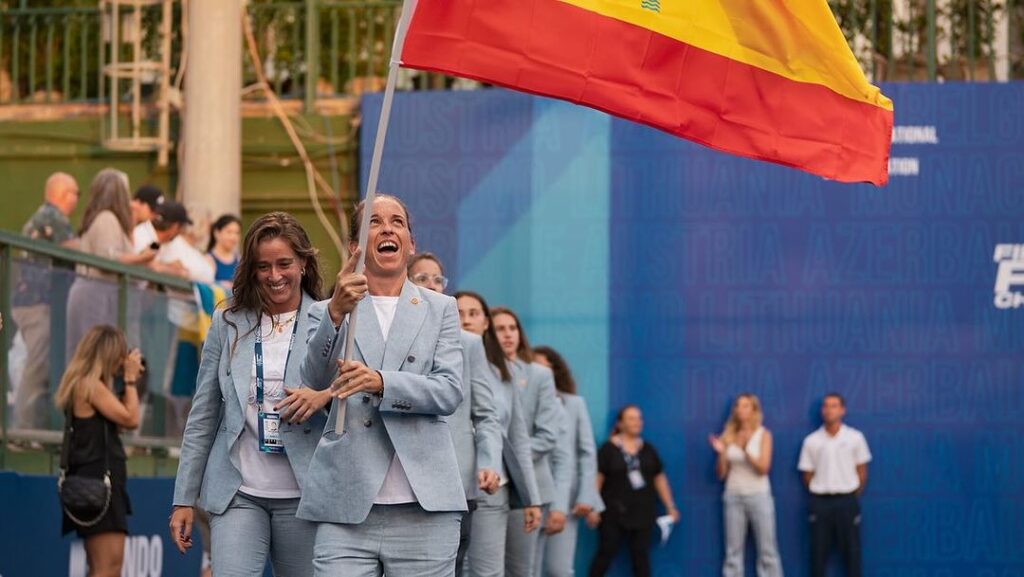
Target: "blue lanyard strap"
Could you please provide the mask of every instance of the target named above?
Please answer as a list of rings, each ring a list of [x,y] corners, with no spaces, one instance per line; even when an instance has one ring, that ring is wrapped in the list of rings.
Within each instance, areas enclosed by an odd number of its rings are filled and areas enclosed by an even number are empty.
[[[257,326],[254,351],[256,370],[256,403],[258,410],[262,411],[264,402],[264,371],[262,337],[262,312]],[[301,302],[296,312],[293,329],[290,339],[283,373],[282,380],[286,377],[287,369],[290,358],[296,337],[301,311]]]

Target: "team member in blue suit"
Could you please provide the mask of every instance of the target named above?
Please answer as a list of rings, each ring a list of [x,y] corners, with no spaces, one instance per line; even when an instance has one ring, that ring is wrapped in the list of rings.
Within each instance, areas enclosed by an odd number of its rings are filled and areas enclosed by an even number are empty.
[[[453,576],[462,514],[468,509],[446,416],[453,414],[463,399],[461,380],[463,368],[457,307],[454,298],[419,288],[407,279],[407,265],[415,249],[408,212],[399,199],[381,194],[371,206],[360,206],[353,212],[350,247],[354,259],[339,274],[332,298],[311,307],[308,352],[302,367],[303,382],[318,390],[330,388],[335,393],[331,416],[311,461],[297,516],[318,523],[314,553],[315,576]],[[372,210],[368,239],[365,276],[351,273],[358,255],[357,240],[363,210]],[[341,360],[347,331],[354,330],[355,345],[350,363]],[[356,327],[349,326],[345,316],[358,307]],[[343,411],[343,427],[336,428],[337,418]]]
[[[519,386],[514,383],[508,361],[497,340],[487,303],[480,294],[461,290],[456,295],[463,329],[481,336],[493,379],[492,383],[503,433],[502,471],[498,492],[481,497],[473,520],[468,558],[469,572],[472,577],[503,577],[505,572],[507,535],[509,531],[527,533],[535,531],[539,525],[541,514],[541,500],[534,473],[531,441],[523,416]],[[509,522],[510,511],[521,508],[522,525],[511,526]]]
[[[592,528],[597,526],[597,516],[605,509],[596,485],[597,468],[595,440],[590,418],[584,399],[576,394],[576,384],[568,365],[561,355],[550,347],[543,346],[533,348],[535,362],[550,368],[554,375],[556,390],[566,412],[566,427],[552,456],[557,495],[545,523],[545,531],[550,533],[545,548],[538,553],[537,574],[549,577],[568,577],[574,574],[573,566],[576,548],[579,519],[587,519]]]
[[[230,303],[215,315],[204,346],[193,404],[183,436],[170,525],[172,538],[181,553],[190,547],[195,505],[211,513],[212,563],[216,577],[262,576],[268,554],[276,576],[311,576],[315,525],[295,517],[308,465],[326,421],[319,410],[331,397],[302,387],[299,368],[306,353],[305,338],[295,338],[307,329],[306,313],[320,295],[322,285],[315,250],[299,223],[288,213],[271,213],[255,221],[246,236]]]
[[[520,390],[525,423],[531,436],[536,478],[546,516],[555,500],[555,489],[550,457],[566,419],[564,411],[556,396],[553,376],[550,369],[532,362],[532,351],[517,315],[509,309],[496,307],[490,310],[499,343],[509,363],[513,381]],[[535,556],[547,536],[541,532],[527,533],[512,530],[523,523],[522,516],[514,512],[510,515],[506,557],[506,573],[511,577],[533,577],[535,573]]]
[[[463,374],[462,383],[464,400],[457,411],[448,419],[459,465],[469,510],[463,518],[455,574],[461,576],[463,572],[463,563],[469,548],[473,514],[477,507],[477,499],[484,493],[493,494],[499,489],[503,438],[492,384],[493,380],[481,337],[463,329],[460,333],[463,350]],[[409,278],[419,286],[442,294],[447,285],[440,259],[427,251],[414,255],[408,269]]]

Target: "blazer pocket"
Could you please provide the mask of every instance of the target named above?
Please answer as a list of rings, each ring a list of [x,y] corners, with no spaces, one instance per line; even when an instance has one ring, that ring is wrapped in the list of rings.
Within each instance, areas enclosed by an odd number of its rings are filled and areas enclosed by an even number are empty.
[[[344,430],[340,433],[336,433],[334,424],[326,427],[323,433],[322,438],[329,442],[334,442],[339,441],[344,438],[349,436],[347,431]]]

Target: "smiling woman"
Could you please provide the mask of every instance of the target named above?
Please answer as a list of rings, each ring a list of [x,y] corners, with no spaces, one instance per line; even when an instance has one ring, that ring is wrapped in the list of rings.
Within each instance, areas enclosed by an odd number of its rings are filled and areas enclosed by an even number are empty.
[[[298,519],[295,514],[305,483],[305,472],[325,424],[321,409],[330,399],[330,395],[303,387],[297,363],[288,361],[305,357],[306,339],[294,337],[307,328],[305,313],[320,296],[321,282],[316,254],[305,231],[291,215],[277,211],[255,221],[245,237],[231,303],[216,313],[204,346],[196,392],[183,438],[171,520],[171,538],[182,553],[192,546],[191,533],[195,505],[210,512],[211,560],[219,575],[261,575],[268,556],[276,575],[311,575],[315,525]]]
[[[371,206],[360,205],[353,213],[350,243],[351,259],[338,276],[331,300],[310,307],[307,355],[302,365],[302,382],[315,389],[333,391],[335,398],[328,426],[311,460],[297,516],[319,523],[313,564],[318,575],[392,575],[442,576],[454,575],[461,514],[468,508],[448,422],[443,418],[455,412],[464,398],[461,383],[463,367],[457,306],[453,298],[418,287],[407,279],[407,265],[415,251],[409,215],[403,203],[393,196],[379,195]],[[358,240],[363,210],[372,210],[367,238],[365,275],[354,273],[359,257]],[[355,344],[350,361],[338,360],[351,329]]]
[[[374,279],[370,292],[379,296],[398,296],[405,281],[407,263],[415,253],[415,242],[412,232],[412,225],[406,205],[397,197],[385,194],[378,194],[374,203],[368,234],[366,262],[367,280]],[[351,215],[349,247],[353,260],[358,258],[357,248],[363,220],[364,203],[359,203]],[[331,318],[335,318],[333,309]],[[343,276],[344,270],[338,280]]]

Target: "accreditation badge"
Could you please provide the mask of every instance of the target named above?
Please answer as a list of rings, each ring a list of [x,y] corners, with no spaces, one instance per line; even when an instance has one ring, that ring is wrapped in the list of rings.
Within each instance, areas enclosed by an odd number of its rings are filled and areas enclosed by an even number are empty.
[[[259,449],[261,452],[274,454],[283,454],[285,450],[280,434],[280,415],[276,413],[261,412],[258,413],[259,431]]]
[[[644,479],[640,470],[633,469],[629,471],[628,476],[631,486],[633,490],[638,490],[642,489],[646,486]]]

